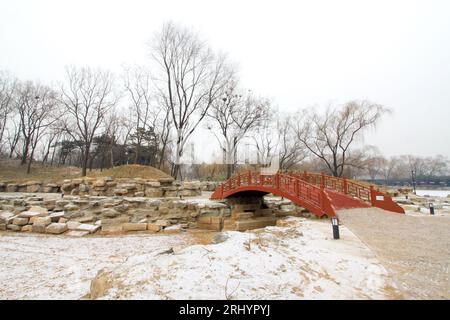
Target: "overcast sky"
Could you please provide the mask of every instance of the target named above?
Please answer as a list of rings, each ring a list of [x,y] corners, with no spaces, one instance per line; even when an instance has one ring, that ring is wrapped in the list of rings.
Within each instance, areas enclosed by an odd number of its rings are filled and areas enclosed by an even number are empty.
[[[198,30],[214,49],[226,51],[239,66],[244,86],[273,99],[278,109],[289,111],[326,104],[330,102],[341,103],[354,99],[366,99],[385,105],[393,110],[393,114],[383,119],[381,125],[365,139],[365,143],[376,145],[385,155],[412,154],[427,156],[438,154],[450,155],[450,1],[342,1],[231,1],[148,1],[126,0],[121,1],[17,0],[0,0],[0,69],[7,69],[20,78],[55,83],[63,79],[65,66],[69,64],[99,66],[120,73],[122,64],[140,64],[148,62],[146,42],[164,21],[171,20],[190,26]],[[202,136],[202,146],[214,143],[214,138]],[[209,152],[203,155],[204,160],[209,156]]]

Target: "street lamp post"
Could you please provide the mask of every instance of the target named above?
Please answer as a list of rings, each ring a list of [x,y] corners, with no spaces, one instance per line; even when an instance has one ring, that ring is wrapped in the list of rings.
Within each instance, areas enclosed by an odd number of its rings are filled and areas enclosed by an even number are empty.
[[[338,239],[340,238],[339,231],[339,222],[337,217],[332,217],[331,219],[333,231],[333,237],[334,239]]]
[[[414,170],[411,170],[411,174],[413,187],[413,193],[416,194],[416,174]]]

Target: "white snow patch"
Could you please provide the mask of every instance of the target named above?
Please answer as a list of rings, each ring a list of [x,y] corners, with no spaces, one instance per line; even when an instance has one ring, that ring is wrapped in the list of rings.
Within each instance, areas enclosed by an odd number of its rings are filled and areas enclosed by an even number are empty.
[[[228,239],[223,243],[207,245],[194,245],[171,254],[157,255],[143,255],[131,258],[124,264],[113,270],[114,286],[104,298],[109,299],[365,299],[369,298],[380,299],[386,298],[385,290],[387,272],[378,262],[369,250],[345,227],[341,228],[342,240],[332,240],[331,235],[331,224],[296,218],[292,227],[268,227],[257,232],[227,232]]]
[[[449,194],[450,196],[450,190],[416,190],[416,195],[421,196],[441,197],[448,197]]]
[[[88,293],[91,281],[100,269],[112,270],[113,286],[102,299],[321,299],[379,299],[388,298],[385,288],[390,281],[387,273],[369,249],[354,235],[345,226],[341,226],[341,240],[333,240],[330,222],[290,218],[288,227],[270,227],[251,232],[226,232],[227,240],[221,243],[205,245],[191,245],[194,241],[192,235],[188,233],[177,235],[157,235],[145,234],[121,236],[76,238],[5,232],[0,232],[0,299],[80,299]],[[172,247],[174,253],[162,253]]]

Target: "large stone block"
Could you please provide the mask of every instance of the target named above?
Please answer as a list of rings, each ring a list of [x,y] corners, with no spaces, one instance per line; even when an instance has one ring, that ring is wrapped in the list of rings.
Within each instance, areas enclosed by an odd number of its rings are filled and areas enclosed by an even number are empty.
[[[179,233],[183,230],[182,229],[181,225],[174,225],[167,227],[163,229],[163,233],[170,234],[174,234]]]
[[[95,181],[93,185],[95,187],[104,187],[106,186],[106,182],[105,179],[99,179]]]
[[[13,223],[14,225],[23,226],[28,224],[29,220],[30,219],[26,218],[17,217],[13,219]]]
[[[8,226],[7,224],[7,229],[11,230],[12,231],[19,231],[21,230],[21,226],[13,224],[9,224]]]
[[[125,183],[118,185],[119,190],[120,189],[133,190],[137,189],[137,184],[133,183]]]
[[[54,212],[49,215],[49,218],[50,216],[52,222],[57,222],[62,218],[64,217],[65,213],[64,211],[59,211],[61,212]]]
[[[68,230],[67,224],[63,223],[52,223],[46,227],[46,233],[55,234],[59,234],[63,233]]]
[[[82,237],[87,235],[90,233],[87,231],[71,230],[69,230],[65,235],[65,236],[78,237]]]
[[[32,225],[24,225],[23,227],[22,225],[21,231],[24,232],[31,232],[32,230]]]
[[[89,216],[85,216],[77,219],[79,221],[77,222],[84,223],[88,223],[93,222],[97,219],[94,216],[90,215]]]
[[[93,233],[100,229],[100,226],[96,225],[88,224],[80,224],[77,228],[77,230],[82,231],[88,231],[89,233]]]
[[[120,224],[109,224],[107,225],[102,225],[101,227],[101,231],[104,233],[118,233],[122,232],[122,225]]]
[[[1,212],[0,213],[0,223],[3,224],[8,224],[10,220],[12,220],[15,216],[15,214],[11,212],[7,211],[3,211]]]
[[[44,213],[32,211],[27,210],[29,211],[20,212],[19,217],[24,218],[41,217],[45,217],[47,214],[47,212],[43,214]]]
[[[101,219],[101,224],[102,226],[109,225],[120,225],[124,223],[130,222],[130,217],[128,216],[120,216],[120,217],[105,219]]]
[[[235,230],[240,231],[253,230],[251,229],[263,228],[267,226],[272,226],[276,225],[277,218],[275,217],[258,217],[260,218],[256,218],[245,220],[235,221],[236,226]]]
[[[59,190],[59,186],[56,184],[48,183],[50,184],[46,184],[44,188],[43,186],[43,192],[48,193],[57,193]]]
[[[149,230],[151,232],[155,232],[155,233],[160,231],[161,230],[161,226],[154,223],[148,223],[147,226],[147,230]]]
[[[67,224],[68,229],[71,230],[76,230],[81,223],[76,221],[68,221]]]
[[[47,216],[48,217],[38,217],[34,219],[33,224],[33,225],[40,226],[45,226],[49,225],[52,221],[51,222],[51,217]]]
[[[197,224],[198,228],[203,229],[213,230],[220,231],[223,227],[223,218],[219,216],[202,216],[197,219]]]
[[[6,191],[9,192],[17,192],[18,189],[18,185],[16,184],[8,184],[6,187]]]
[[[70,203],[64,206],[64,208],[65,211],[76,211],[80,210],[80,207],[74,204]]]
[[[32,227],[32,232],[39,233],[45,233],[46,225],[40,224],[33,224]]]
[[[161,184],[159,181],[154,181],[148,180],[150,181],[145,182],[145,184],[147,187],[158,188],[162,185]]]
[[[145,191],[145,196],[149,197],[160,198],[158,197],[163,197],[163,191],[161,189],[157,188],[146,188]]]
[[[120,215],[120,212],[119,212],[112,208],[105,208],[101,210],[101,215],[108,218],[114,218]]]
[[[147,224],[145,223],[124,223],[122,226],[122,230],[125,231],[142,231],[147,230]]]
[[[36,193],[41,191],[42,182],[31,181],[29,182],[27,182],[27,186],[26,191],[30,193]]]
[[[232,218],[237,220],[242,219],[248,219],[254,217],[254,213],[252,212],[233,212],[231,216]]]

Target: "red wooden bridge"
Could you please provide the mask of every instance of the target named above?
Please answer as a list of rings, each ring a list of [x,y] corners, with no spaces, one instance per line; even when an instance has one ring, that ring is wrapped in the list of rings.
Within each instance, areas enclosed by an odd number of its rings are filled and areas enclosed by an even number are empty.
[[[370,186],[344,178],[339,178],[330,176],[323,174],[304,172],[300,174],[296,173],[287,173],[265,174],[258,172],[250,172],[240,173],[232,177],[217,187],[211,197],[214,200],[224,199],[234,195],[238,195],[255,194],[262,195],[271,193],[288,199],[300,206],[305,208],[319,217],[328,217],[335,216],[338,209],[351,208],[360,208],[373,206],[386,210],[399,213],[404,213],[404,210],[388,196],[377,190],[374,186]]]

